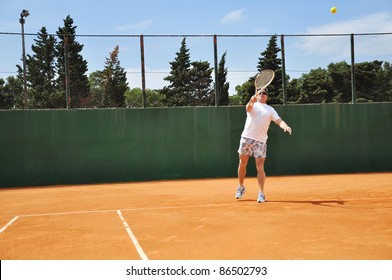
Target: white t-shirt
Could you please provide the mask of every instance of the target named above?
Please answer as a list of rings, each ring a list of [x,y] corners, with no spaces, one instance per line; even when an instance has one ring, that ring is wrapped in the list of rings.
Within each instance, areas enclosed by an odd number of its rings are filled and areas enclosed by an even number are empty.
[[[241,135],[243,137],[249,138],[258,141],[266,143],[268,136],[268,131],[271,121],[275,121],[274,122],[280,118],[278,114],[275,109],[268,105],[264,103],[257,102],[253,104],[253,108],[248,113],[247,111],[247,116],[244,129]]]

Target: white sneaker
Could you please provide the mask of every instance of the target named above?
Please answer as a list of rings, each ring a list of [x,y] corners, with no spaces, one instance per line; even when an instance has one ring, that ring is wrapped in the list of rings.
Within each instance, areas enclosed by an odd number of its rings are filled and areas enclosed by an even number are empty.
[[[236,191],[236,196],[235,194],[236,199],[239,199],[243,198],[244,195],[246,191],[244,186],[238,186],[238,187]]]
[[[265,203],[266,201],[264,194],[261,192],[258,193],[257,203]]]

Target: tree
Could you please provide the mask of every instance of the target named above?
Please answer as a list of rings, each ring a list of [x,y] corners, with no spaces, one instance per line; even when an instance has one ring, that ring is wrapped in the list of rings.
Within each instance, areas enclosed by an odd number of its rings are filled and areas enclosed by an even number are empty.
[[[378,75],[379,77],[379,81],[383,81],[379,84],[379,96],[378,101],[383,102],[381,101],[391,102],[392,100],[392,65],[388,62],[384,62],[383,66],[382,71],[380,71]]]
[[[331,102],[333,98],[332,89],[332,80],[327,70],[319,68],[311,70],[308,74],[304,74],[302,77],[302,83],[300,97],[298,101],[301,103],[320,103]]]
[[[277,45],[277,35],[273,35],[270,39],[266,49],[261,54],[257,67],[257,71],[260,72],[265,69],[270,69],[275,71],[275,77],[272,83],[268,86],[269,94],[269,103],[274,104],[278,103],[282,103],[282,80],[281,59],[278,58],[277,55],[281,50]],[[241,87],[235,87],[241,91],[237,93],[241,96],[242,104],[246,104],[255,93],[255,88],[254,83],[256,74],[248,79]]]
[[[356,64],[355,75],[356,86],[357,96],[358,99],[363,99],[360,101],[379,101],[380,91],[379,93],[380,85],[384,83],[380,78],[380,74],[382,71],[382,66],[383,62],[376,60],[372,62],[365,62]]]
[[[101,104],[104,107],[125,107],[125,93],[128,88],[126,77],[126,73],[124,69],[120,66],[120,62],[118,58],[119,46],[116,46],[113,51],[110,55],[110,57],[106,59],[105,68],[102,72],[102,79],[104,92],[102,97]]]
[[[290,81],[287,85],[287,92],[289,93],[287,97],[287,102],[293,104],[297,103],[300,97],[302,84],[302,78],[298,78],[300,79],[294,79]]]
[[[27,72],[27,79],[29,83],[30,106],[37,108],[51,108],[55,106],[53,98],[53,94],[55,93],[56,83],[55,78],[56,74],[55,65],[55,37],[52,35],[48,35],[45,27],[42,27],[38,35],[37,39],[35,39],[35,45],[32,45],[33,56],[28,55],[26,62],[28,71]]]
[[[95,71],[91,73],[90,74],[88,79],[89,81],[90,92],[91,98],[90,105],[93,107],[103,107],[104,94],[105,90],[103,86],[103,78],[102,71]]]
[[[254,95],[255,91],[254,83],[255,79],[255,77],[251,77],[245,82],[241,85],[237,85],[235,88],[236,91],[238,96],[240,97],[241,103],[242,104],[244,105],[245,104],[249,101],[252,95]],[[253,92],[252,90],[253,87]]]
[[[14,102],[12,94],[10,94],[7,90],[6,86],[5,81],[4,79],[0,78],[0,109],[8,109],[12,108]]]
[[[68,69],[70,98],[70,107],[85,107],[85,101],[89,94],[89,87],[88,78],[86,74],[87,70],[87,61],[85,61],[80,53],[83,49],[83,46],[76,42],[76,30],[77,26],[73,26],[73,19],[68,15],[64,21],[64,26],[58,29],[56,33],[58,35],[59,41],[56,47],[57,56],[58,80],[59,90],[64,99],[63,107],[65,104],[66,80],[66,69],[64,48],[67,46]]]
[[[231,95],[233,96],[229,96],[229,105],[236,106],[234,105],[239,105],[243,104],[241,102],[241,97],[238,95]]]
[[[143,94],[142,89],[138,88],[134,88],[130,90],[128,90],[125,94],[125,102],[127,107],[130,108],[139,108],[143,107]],[[164,99],[165,97],[157,91],[147,89],[146,92],[146,99],[147,107],[163,107],[164,105]]]
[[[20,74],[16,77],[10,76],[6,78],[6,82],[4,79],[0,78],[0,109],[6,109],[17,108],[19,109],[24,108],[23,82],[23,80],[21,77],[21,69],[19,66]]]
[[[283,103],[282,80],[282,71],[281,67],[282,61],[278,56],[278,54],[281,50],[277,44],[277,35],[272,35],[265,51],[261,53],[261,57],[259,58],[259,62],[257,67],[258,73],[265,69],[270,69],[275,71],[275,77],[271,84],[268,86],[269,96],[268,103],[273,104],[279,104]],[[253,94],[255,89],[253,85]],[[254,76],[252,85],[254,84]]]
[[[214,99],[213,90],[211,86],[213,80],[211,76],[213,70],[210,66],[209,62],[204,61],[191,62],[192,67],[190,71],[190,75],[191,79],[190,81],[190,85],[192,89],[189,102],[191,102],[191,105],[201,106],[212,105],[214,104]]]
[[[180,49],[176,54],[175,62],[170,62],[171,66],[171,70],[170,75],[164,78],[164,80],[169,81],[170,85],[163,88],[162,92],[166,97],[166,101],[168,106],[184,106],[188,104],[188,99],[191,93],[190,82],[191,78],[190,71],[191,62],[190,61],[189,49],[186,48],[186,41],[185,37],[182,41]]]
[[[351,102],[352,98],[351,81],[351,66],[344,61],[337,63],[332,63],[328,65],[328,72],[332,80],[332,84],[334,99],[335,102],[347,102],[345,103]]]
[[[222,56],[218,66],[218,71],[217,86],[219,94],[219,104],[220,106],[224,106],[229,105],[229,84],[230,83],[226,82],[227,76],[227,69],[225,66],[226,60],[226,56],[227,52],[225,52]]]

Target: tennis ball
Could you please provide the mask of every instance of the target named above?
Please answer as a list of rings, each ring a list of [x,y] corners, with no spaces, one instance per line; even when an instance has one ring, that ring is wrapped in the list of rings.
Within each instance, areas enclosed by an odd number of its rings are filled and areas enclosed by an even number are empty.
[[[331,13],[334,14],[337,12],[337,8],[336,7],[332,7],[330,10]]]

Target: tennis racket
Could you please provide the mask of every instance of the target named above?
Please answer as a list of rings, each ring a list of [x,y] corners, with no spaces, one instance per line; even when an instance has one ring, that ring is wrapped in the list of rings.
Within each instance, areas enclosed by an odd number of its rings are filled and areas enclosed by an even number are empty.
[[[257,74],[255,81],[255,85],[256,91],[260,90],[261,89],[265,89],[273,80],[275,76],[275,72],[273,70],[267,69],[266,70],[262,70],[261,72]]]

